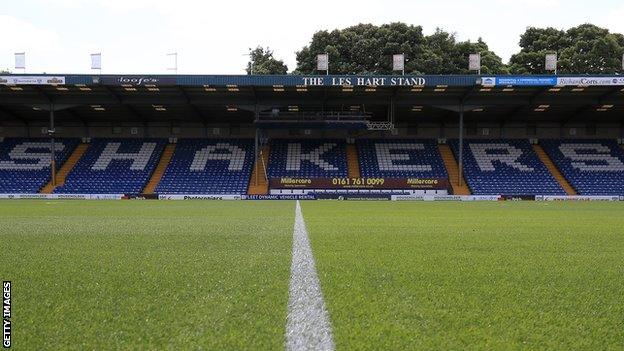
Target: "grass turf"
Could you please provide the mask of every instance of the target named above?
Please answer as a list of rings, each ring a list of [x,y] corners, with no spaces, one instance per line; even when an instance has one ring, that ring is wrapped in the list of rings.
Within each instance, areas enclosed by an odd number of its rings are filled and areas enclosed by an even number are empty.
[[[438,203],[305,202],[303,209],[338,349],[405,350],[409,349],[426,350],[605,350],[624,349],[624,205],[618,203]]]
[[[55,201],[2,201],[0,205],[0,250],[2,254],[0,277],[13,282],[13,348],[17,350],[116,349],[283,349],[294,213],[293,202],[261,202]]]
[[[624,349],[624,206],[620,203],[440,203],[337,202],[321,201],[302,203],[338,349],[502,349]],[[22,201],[0,201],[0,278],[13,280],[14,349],[283,349],[286,317],[294,202]]]

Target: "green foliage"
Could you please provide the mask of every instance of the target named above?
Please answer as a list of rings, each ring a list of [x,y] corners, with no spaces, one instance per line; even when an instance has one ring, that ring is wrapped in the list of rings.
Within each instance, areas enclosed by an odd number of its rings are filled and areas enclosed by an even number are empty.
[[[261,75],[278,75],[287,73],[288,69],[282,60],[278,60],[274,58],[272,50],[258,46],[258,47],[250,51],[250,61],[248,62],[246,70],[248,74]]]
[[[316,54],[327,52],[330,56],[330,72],[334,74],[392,74],[392,54],[404,53],[406,57],[405,70],[407,74],[461,74],[468,73],[468,54],[478,52],[482,54],[483,73],[494,74],[506,73],[505,66],[497,55],[493,53],[481,39],[476,43],[466,42],[457,42],[455,35],[438,29],[435,33],[429,36],[423,35],[422,27],[398,23],[379,25],[361,24],[341,30],[321,31],[315,33],[310,44],[297,52],[297,68],[295,72],[301,74],[316,74]]]
[[[567,74],[612,74],[621,72],[622,66],[622,55],[624,51],[624,35],[616,33],[610,33],[608,29],[603,28],[590,24],[584,24],[564,31],[552,28],[528,28],[520,40],[521,51],[513,56],[510,61],[510,71],[515,74],[539,74],[544,73],[544,61],[546,53],[558,53],[558,73]]]

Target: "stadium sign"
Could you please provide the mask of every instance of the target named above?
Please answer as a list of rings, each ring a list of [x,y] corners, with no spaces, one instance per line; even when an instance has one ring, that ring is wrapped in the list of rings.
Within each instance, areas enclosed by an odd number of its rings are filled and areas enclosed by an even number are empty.
[[[317,196],[313,194],[271,194],[267,195],[243,195],[241,200],[316,200]]]
[[[497,195],[391,195],[391,200],[394,201],[499,201],[501,196]]]
[[[178,82],[175,77],[142,76],[104,76],[99,79],[101,84],[110,85],[130,85],[135,86],[158,85],[174,85]]]
[[[448,180],[443,178],[305,178],[283,177],[281,178],[271,178],[269,182],[271,189],[388,189],[397,190],[401,189],[406,190],[445,190],[449,188]]]
[[[345,86],[376,87],[451,86],[471,87],[480,82],[479,76],[471,75],[356,75],[174,75],[152,75],[148,74],[114,75],[80,74],[59,76],[42,74],[37,76],[15,75],[8,74],[1,77],[5,84],[32,84],[105,85],[118,86],[122,85],[133,86],[166,85],[193,86],[222,86],[235,85],[240,87],[245,86],[271,86],[280,85],[285,87],[308,86]]]
[[[624,86],[624,77],[567,77],[545,76],[500,76],[496,77],[481,77],[480,82],[481,85],[486,87],[501,86]]]
[[[392,76],[335,76],[331,77],[315,76],[303,76],[301,85],[308,86],[367,86],[371,87],[382,86],[425,86],[427,82],[426,77]]]
[[[480,82],[482,86],[490,87],[497,86],[552,86],[557,85],[557,78],[554,76],[538,76],[534,77],[524,76],[502,76],[500,77],[482,77]]]
[[[56,200],[119,200],[124,198],[127,196],[120,194],[22,194],[19,193],[15,194],[0,194],[0,199],[33,199]]]
[[[562,77],[557,79],[557,85],[562,86],[624,86],[624,77]]]
[[[65,76],[0,76],[0,85],[61,85],[65,84]]]
[[[575,201],[579,202],[594,201],[620,201],[620,196],[586,196],[582,195],[570,196],[535,196],[535,200],[540,201]]]
[[[175,195],[160,194],[156,197],[160,200],[240,200],[242,195],[221,195],[199,194]]]

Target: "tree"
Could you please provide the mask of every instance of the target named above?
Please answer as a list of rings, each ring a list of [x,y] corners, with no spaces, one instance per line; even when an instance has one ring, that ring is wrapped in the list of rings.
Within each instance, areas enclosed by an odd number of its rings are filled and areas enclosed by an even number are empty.
[[[456,47],[457,53],[455,60],[459,61],[456,63],[461,73],[468,73],[467,66],[467,59],[471,53],[481,53],[481,74],[509,74],[508,66],[503,63],[501,58],[492,51],[490,51],[488,45],[480,37],[477,42],[474,43],[469,41],[458,43]]]
[[[0,70],[0,74],[10,74],[11,72],[9,70],[1,69]]]
[[[584,24],[564,31],[551,28],[528,28],[521,37],[519,44],[521,48],[520,52],[512,56],[510,63],[510,71],[515,74],[536,74],[545,73],[544,66],[545,54],[550,53],[558,53],[558,73],[569,74],[612,74],[621,72],[621,61],[624,50],[624,36],[617,33],[610,33],[608,29],[603,28],[590,24]]]
[[[282,60],[278,60],[274,58],[272,50],[259,46],[256,48],[249,51],[250,59],[246,67],[247,74],[261,75],[280,74],[287,74],[288,69]]]
[[[297,52],[297,68],[295,73],[306,74],[316,73],[316,54],[328,53],[330,57],[330,72],[337,74],[392,74],[392,54],[404,53],[406,57],[405,68],[406,73],[423,74],[451,74],[468,73],[468,54],[480,51],[484,65],[483,73],[505,73],[506,69],[500,58],[493,53],[481,39],[476,43],[456,41],[455,35],[438,29],[435,33],[429,36],[423,35],[422,27],[398,23],[392,23],[379,26],[368,24],[361,24],[341,30],[315,32],[309,45]]]

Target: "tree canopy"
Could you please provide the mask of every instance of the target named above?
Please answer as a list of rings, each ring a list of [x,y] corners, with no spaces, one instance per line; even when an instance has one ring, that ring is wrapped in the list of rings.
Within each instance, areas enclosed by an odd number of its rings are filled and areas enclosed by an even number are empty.
[[[383,25],[361,24],[339,30],[322,30],[315,33],[309,44],[296,53],[297,67],[293,73],[300,74],[316,74],[316,58],[318,54],[329,53],[331,74],[392,74],[392,54],[405,53],[405,73],[410,74],[468,74],[468,56],[473,53],[481,53],[482,74],[544,74],[545,54],[558,53],[558,74],[614,74],[622,72],[622,56],[624,52],[624,35],[590,24],[583,24],[566,30],[530,27],[521,35],[519,43],[520,51],[512,56],[509,64],[503,63],[500,57],[490,50],[486,42],[480,38],[476,42],[466,41],[457,41],[455,34],[439,29],[430,35],[424,35],[421,27],[398,22]],[[252,58],[247,67],[248,74],[253,61],[253,74],[286,74],[287,68],[283,62],[273,59],[273,51],[259,47],[250,51]]]
[[[455,74],[468,73],[468,54],[478,52],[482,55],[482,72],[487,74],[506,73],[506,68],[501,59],[488,48],[487,44],[480,39],[476,43],[468,42],[458,42],[454,34],[438,29],[434,34],[427,36],[423,34],[422,27],[398,23],[392,23],[379,26],[368,24],[361,24],[340,30],[315,32],[309,45],[297,52],[297,68],[295,73],[307,74],[316,73],[316,54],[328,52],[330,59],[330,72],[337,74],[392,74],[392,54],[404,53],[406,58],[405,71],[409,74]]]
[[[249,51],[250,59],[246,67],[247,74],[263,75],[280,74],[287,74],[288,69],[282,60],[278,60],[274,58],[272,50],[259,46],[256,48]]]
[[[610,33],[608,29],[598,27],[591,24],[584,24],[564,31],[552,28],[529,28],[521,36],[519,44],[521,48],[520,52],[512,56],[510,62],[510,72],[517,74],[537,74],[544,73],[544,58],[547,53],[558,53],[558,73],[566,74],[614,74],[622,71],[622,56],[624,52],[624,35],[616,33]]]

